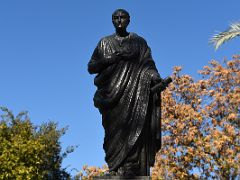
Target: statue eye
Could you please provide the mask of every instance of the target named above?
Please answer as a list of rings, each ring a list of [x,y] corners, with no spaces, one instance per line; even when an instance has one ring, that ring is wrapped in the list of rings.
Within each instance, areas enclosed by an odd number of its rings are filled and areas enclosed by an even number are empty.
[[[128,16],[127,16],[123,15],[125,16],[120,17],[125,20],[128,19]]]

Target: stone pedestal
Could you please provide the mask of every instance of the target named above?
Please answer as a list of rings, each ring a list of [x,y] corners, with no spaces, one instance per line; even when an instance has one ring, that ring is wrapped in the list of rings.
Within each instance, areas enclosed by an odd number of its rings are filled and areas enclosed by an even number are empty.
[[[127,177],[123,176],[97,176],[92,178],[94,179],[92,180],[111,180],[109,179],[116,180],[126,180],[124,179],[129,180],[151,180],[151,177],[149,176],[139,176],[129,177],[125,176]]]

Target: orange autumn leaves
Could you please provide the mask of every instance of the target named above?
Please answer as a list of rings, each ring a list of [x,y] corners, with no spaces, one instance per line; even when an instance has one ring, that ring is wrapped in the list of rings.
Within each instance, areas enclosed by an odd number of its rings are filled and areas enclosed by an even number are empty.
[[[101,169],[100,167],[90,166],[84,165],[82,169],[84,170],[82,171],[81,171],[73,178],[77,180],[79,179],[84,180],[94,179],[92,178],[95,176],[102,176],[109,172],[107,165],[104,165]]]
[[[163,142],[161,150],[157,153],[155,165],[152,169],[152,179],[206,179],[207,177],[221,179],[232,179],[239,177],[240,171],[240,93],[240,55],[235,55],[232,60],[227,60],[222,64],[214,60],[210,62],[208,66],[204,66],[200,71],[201,79],[196,81],[189,75],[181,75],[181,67],[175,67],[172,75],[173,81],[169,86],[162,94],[162,136]],[[88,167],[84,167],[84,175],[80,174],[82,179],[91,179],[92,176],[101,175],[107,172],[107,167],[102,168]]]
[[[162,123],[163,143],[162,148],[156,157],[156,162],[152,172],[152,179],[164,179],[168,178],[172,179],[205,178],[209,177],[221,179],[225,179],[236,178],[240,171],[240,129],[240,69],[240,56],[235,56],[229,61],[225,61],[225,65],[222,65],[216,61],[211,61],[209,66],[204,66],[202,70],[198,72],[202,75],[202,79],[195,82],[189,75],[180,75],[181,67],[175,67],[172,78],[174,79],[173,83],[162,93]]]

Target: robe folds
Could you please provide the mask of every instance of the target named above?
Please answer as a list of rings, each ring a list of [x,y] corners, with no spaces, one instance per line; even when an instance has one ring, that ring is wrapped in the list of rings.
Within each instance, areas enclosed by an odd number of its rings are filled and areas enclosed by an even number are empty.
[[[155,75],[159,75],[151,55],[151,51],[146,42],[143,38],[134,33],[130,33],[127,37],[120,37],[115,34],[102,38],[95,49],[90,61],[88,64],[88,71],[92,74],[97,74],[94,80],[94,84],[98,87],[94,96],[94,104],[99,110],[102,115],[102,122],[105,132],[104,145],[103,145],[106,155],[105,159],[109,167],[110,171],[116,171],[128,156],[134,146],[138,146],[138,142],[143,143],[146,148],[147,159],[150,166],[153,166],[155,154],[160,148],[160,124],[159,111],[160,109],[159,96],[151,94],[150,89],[152,85],[152,77]],[[117,59],[115,55],[118,52],[127,56],[127,58]],[[142,138],[145,140],[138,141],[140,135],[147,138]]]

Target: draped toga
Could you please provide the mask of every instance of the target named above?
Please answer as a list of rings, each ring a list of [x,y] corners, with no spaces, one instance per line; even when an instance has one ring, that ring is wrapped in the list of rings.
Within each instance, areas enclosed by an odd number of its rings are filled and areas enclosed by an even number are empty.
[[[128,157],[134,147],[144,144],[146,152],[147,165],[152,166],[154,162],[155,153],[160,149],[160,141],[159,96],[157,95],[151,94],[150,89],[152,85],[152,77],[156,75],[160,77],[154,63],[151,55],[151,51],[146,42],[143,38],[134,33],[130,33],[127,37],[120,37],[115,34],[102,38],[95,49],[90,61],[88,64],[88,71],[92,74],[97,74],[94,80],[94,84],[98,87],[94,96],[94,104],[99,110],[102,115],[102,122],[105,132],[104,145],[103,145],[106,155],[105,159],[109,167],[110,171],[116,171],[124,162]],[[113,55],[119,52],[127,56],[126,58],[116,60],[116,56]],[[140,142],[139,137],[144,137]]]

